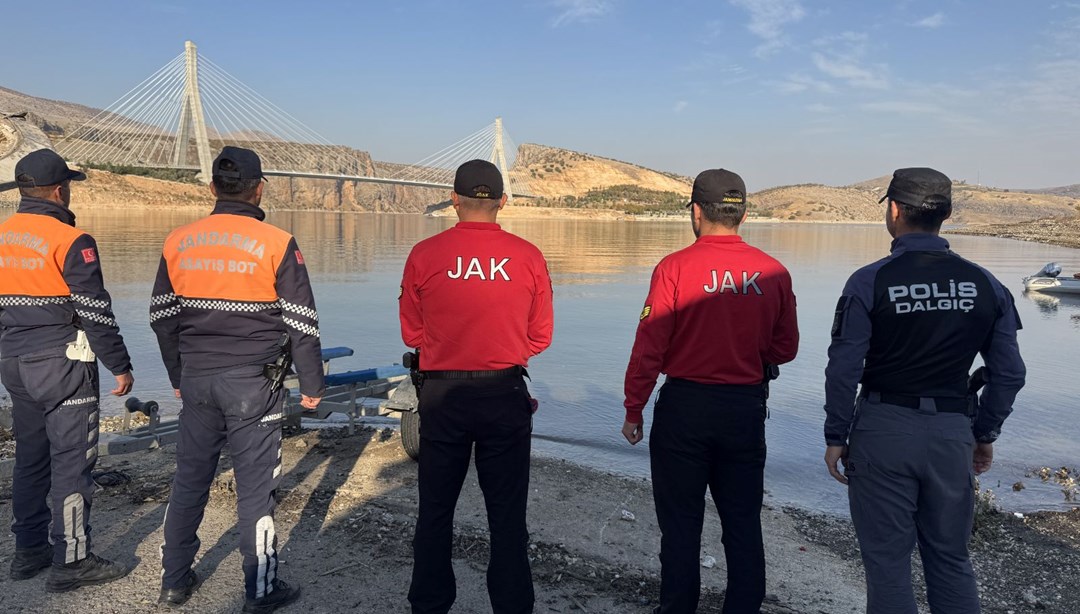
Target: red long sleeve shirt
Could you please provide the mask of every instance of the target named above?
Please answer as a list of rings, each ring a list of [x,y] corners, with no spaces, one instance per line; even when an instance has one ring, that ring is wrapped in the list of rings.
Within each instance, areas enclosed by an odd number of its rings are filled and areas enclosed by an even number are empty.
[[[796,355],[799,340],[796,315],[796,302],[789,273],[783,265],[760,250],[747,244],[737,235],[723,236],[705,235],[690,246],[665,257],[654,270],[648,297],[642,312],[625,379],[626,421],[641,424],[643,410],[661,372],[670,376],[708,384],[754,385],[763,382],[763,363],[781,364],[791,361]]]
[[[406,261],[399,299],[399,312],[403,342],[408,346],[420,349],[422,370],[494,370],[527,365],[530,357],[546,349],[551,343],[553,324],[552,289],[546,262],[541,252],[529,242],[503,230],[495,223],[461,222],[451,228],[416,244]]]

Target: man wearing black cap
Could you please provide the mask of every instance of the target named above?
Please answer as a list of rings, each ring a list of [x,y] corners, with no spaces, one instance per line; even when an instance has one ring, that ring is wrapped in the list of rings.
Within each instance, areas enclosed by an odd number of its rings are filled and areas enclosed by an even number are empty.
[[[303,407],[313,409],[319,404],[324,388],[317,314],[304,259],[292,235],[263,221],[266,213],[259,207],[264,189],[261,162],[254,151],[226,146],[213,162],[211,191],[218,199],[210,216],[174,230],[166,239],[150,306],[150,318],[173,389],[182,402],[176,471],[165,517],[160,602],[173,607],[184,604],[202,581],[191,567],[200,544],[197,534],[222,447],[228,442],[237,485],[237,502],[245,591],[244,613],[268,613],[295,601],[301,590],[278,579],[274,521],[275,495],[281,476],[281,427],[285,394],[281,384],[290,362],[295,361]]]
[[[728,580],[723,609],[724,614],[757,613],[765,596],[765,564],[760,517],[766,454],[765,431],[767,385],[775,366],[791,361],[797,353],[799,336],[790,274],[780,262],[742,241],[737,231],[746,218],[746,188],[740,176],[724,169],[705,170],[695,179],[690,206],[695,243],[664,258],[654,270],[625,378],[625,422],[621,432],[632,445],[644,438],[643,411],[661,372],[668,375],[656,402],[650,445],[653,491],[660,530],[662,574],[659,614],[695,613],[700,593],[700,553],[706,489],[710,490],[722,523]]]
[[[866,570],[868,590],[867,612],[918,613],[911,583],[911,552],[918,543],[924,568],[931,611],[958,614],[979,613],[979,598],[967,547],[973,520],[975,475],[990,469],[994,442],[1025,379],[1025,369],[1016,344],[1020,322],[1010,293],[988,271],[956,255],[939,235],[941,224],[952,215],[951,182],[944,174],[930,168],[906,168],[895,171],[886,195],[885,225],[894,238],[891,255],[853,273],[836,307],[826,378],[825,461],[830,475],[848,487],[851,513]],[[986,366],[986,388],[979,397],[967,373],[978,353]]]
[[[413,614],[446,614],[456,599],[456,585],[451,560],[454,509],[475,447],[476,470],[485,499],[492,542],[486,583],[494,614],[519,614],[533,611],[534,595],[527,549],[526,511],[529,479],[532,405],[524,379],[529,358],[550,346],[553,323],[551,283],[543,254],[532,244],[500,229],[495,219],[507,201],[499,168],[486,161],[472,160],[457,169],[451,200],[460,221],[456,226],[415,245],[406,262],[399,299],[402,337],[406,345],[420,351],[420,410],[419,511],[414,541],[414,565],[409,596]]]
[[[70,211],[71,181],[85,180],[85,174],[69,169],[62,158],[48,148],[29,153],[17,163],[15,173],[21,199],[17,212],[0,225],[0,377],[12,398],[16,452],[12,498],[16,549],[9,573],[14,580],[27,580],[51,565],[46,590],[60,593],[88,585],[109,582],[128,574],[129,568],[91,554],[89,513],[95,485],[90,475],[97,461],[99,394],[98,358],[117,379],[112,395],[121,396],[130,392],[133,382],[129,357],[113,314],[110,295],[105,289],[95,239],[75,227],[75,215]],[[51,489],[51,512],[47,499]]]

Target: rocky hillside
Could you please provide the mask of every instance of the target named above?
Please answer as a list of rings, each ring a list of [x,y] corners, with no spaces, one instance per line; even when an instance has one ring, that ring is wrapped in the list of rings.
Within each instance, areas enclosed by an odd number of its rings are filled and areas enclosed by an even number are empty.
[[[884,205],[877,203],[887,188],[890,178],[886,176],[844,187],[833,187],[815,184],[777,187],[750,194],[750,200],[760,214],[784,220],[859,221],[878,221],[882,219]],[[980,224],[1040,219],[1072,217],[1080,213],[1080,198],[1048,193],[1019,192],[967,185],[962,182],[953,182],[954,211],[950,224]]]
[[[681,203],[691,192],[692,178],[590,154],[528,143],[519,147],[511,175],[528,185],[528,193],[540,198],[516,200],[515,207],[537,206],[619,210],[626,213],[662,214],[682,211]],[[447,190],[359,182],[271,177],[264,202],[268,207],[340,211],[422,212],[448,199]],[[825,221],[879,221],[883,207],[876,202],[890,181],[886,176],[843,187],[809,184],[771,188],[749,195],[752,215],[788,220]],[[1012,191],[970,186],[958,181],[954,186],[954,223],[977,224],[1075,216],[1080,208],[1080,185],[1042,190]],[[79,200],[86,205],[123,205],[137,207],[186,206],[205,203],[208,199],[206,186],[164,181],[91,169],[90,180],[81,187]],[[35,147],[57,140],[101,112],[97,109],[70,103],[38,98],[0,87],[0,113],[24,113],[24,119],[0,120],[20,127],[24,144],[35,143]],[[351,164],[347,171],[388,177],[403,166],[374,160],[368,152],[339,147],[308,146],[308,155],[338,160],[344,151]],[[2,173],[14,164],[11,147],[18,135],[10,130],[0,133],[0,182],[11,180]],[[13,193],[0,193],[0,200]]]
[[[769,217],[784,220],[815,221],[877,221],[882,219],[882,211],[872,191],[851,187],[833,187],[817,184],[805,184],[772,188],[750,194],[751,211],[761,217]]]
[[[690,193],[692,184],[691,178],[669,173],[663,173],[633,164],[569,150],[533,144],[522,144],[519,149],[511,172],[528,183],[530,194],[555,200],[567,196],[582,197],[590,191],[614,186],[631,185],[644,189],[661,192]]]
[[[28,121],[36,125],[52,137],[58,137],[81,126],[100,113],[100,110],[78,104],[35,97],[2,87],[0,87],[0,114],[15,113],[26,113]]]

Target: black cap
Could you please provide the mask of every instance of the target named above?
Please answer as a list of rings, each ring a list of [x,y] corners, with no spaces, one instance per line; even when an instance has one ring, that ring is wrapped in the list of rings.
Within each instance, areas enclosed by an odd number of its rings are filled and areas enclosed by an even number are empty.
[[[951,207],[951,190],[952,182],[946,175],[932,168],[900,168],[894,172],[886,194],[878,202],[882,202],[887,198],[894,200],[909,206],[931,209],[942,207]]]
[[[746,191],[744,182],[738,174],[724,169],[711,169],[702,172],[696,177],[693,186],[691,201],[687,207],[694,203],[708,203],[742,205],[746,204]]]
[[[495,165],[485,160],[476,159],[464,163],[457,169],[454,181],[454,192],[464,197],[499,200],[503,195],[503,178],[501,173]]]
[[[262,170],[261,161],[258,155],[252,150],[230,146],[225,146],[212,164],[212,176],[242,180],[265,179]],[[224,170],[220,169],[221,162],[226,160],[233,163],[235,170]]]
[[[57,185],[70,180],[80,181],[86,179],[86,174],[69,169],[63,158],[54,151],[49,149],[41,149],[28,154],[18,161],[15,168],[15,175],[17,186],[24,188],[43,187]]]

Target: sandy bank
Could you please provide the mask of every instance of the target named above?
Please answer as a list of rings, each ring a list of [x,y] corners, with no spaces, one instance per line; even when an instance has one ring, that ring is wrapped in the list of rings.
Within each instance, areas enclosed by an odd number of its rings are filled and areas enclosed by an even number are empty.
[[[405,612],[416,504],[416,465],[403,454],[396,431],[367,429],[353,435],[341,430],[304,431],[286,438],[284,446],[285,476],[277,515],[282,577],[303,586],[307,594],[294,610],[321,613],[355,610],[377,613]],[[589,470],[557,460],[537,458],[533,463],[529,520],[538,612],[649,612],[658,595],[659,537],[648,483]],[[108,586],[82,589],[77,594],[54,596],[43,593],[43,578],[17,583],[0,576],[0,611],[152,612],[158,589],[160,528],[175,458],[173,447],[147,453],[103,458],[100,467],[121,472],[131,481],[99,492],[94,505],[95,551],[139,566],[128,578]],[[1023,522],[1005,514],[992,517],[975,537],[975,553],[986,612],[1075,612],[1080,604],[1070,588],[1080,570],[1080,514],[1034,516]],[[767,509],[763,512],[769,573],[766,613],[841,613],[861,611],[865,596],[856,546],[848,522],[792,510]],[[191,601],[191,612],[237,612],[243,603],[235,532],[235,485],[225,456],[200,535],[204,545],[195,569],[210,577]],[[459,597],[454,613],[489,612],[483,587],[487,542],[482,501],[474,473],[469,476],[459,505],[455,541],[455,569],[459,579]],[[717,558],[716,566],[702,570],[703,596],[700,612],[718,612],[725,574],[718,519],[708,513],[702,553]],[[0,523],[10,522],[10,484],[0,486]],[[9,564],[14,539],[7,533],[0,538],[0,566]]]

